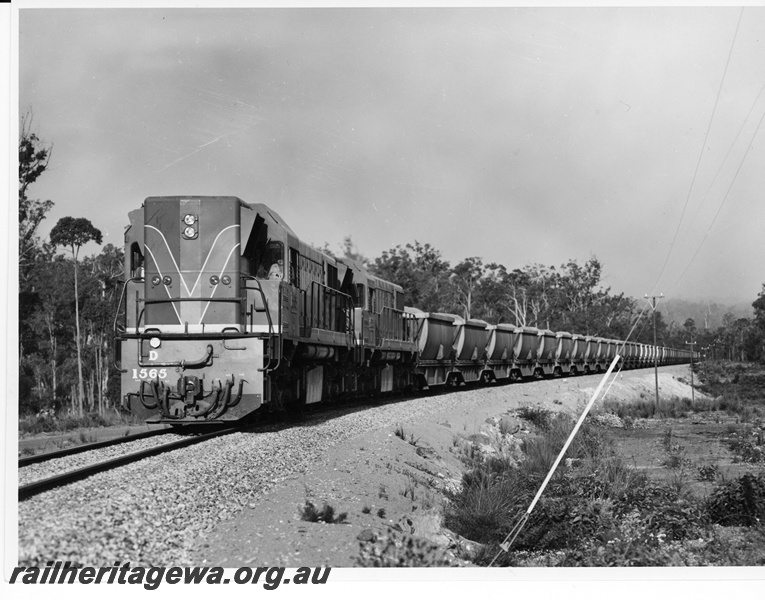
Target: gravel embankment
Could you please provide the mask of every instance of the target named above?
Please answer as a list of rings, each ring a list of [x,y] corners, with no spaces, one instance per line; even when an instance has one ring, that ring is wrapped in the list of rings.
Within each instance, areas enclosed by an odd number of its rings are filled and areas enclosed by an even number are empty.
[[[188,552],[200,531],[209,530],[219,521],[230,517],[278,482],[320,460],[325,449],[348,439],[382,427],[415,421],[433,413],[457,409],[470,402],[480,401],[479,395],[497,393],[499,388],[465,391],[364,409],[334,417],[314,417],[309,424],[288,427],[280,431],[237,433],[134,463],[34,497],[19,505],[19,564],[23,566],[40,565],[51,559],[95,566],[111,565],[117,560],[135,565],[188,564]]]
[[[532,402],[556,410],[579,411],[601,379],[595,375],[461,391],[378,406],[334,411],[314,416],[300,425],[262,431],[237,433],[140,461],[34,497],[19,505],[19,564],[23,566],[44,565],[47,560],[69,560],[78,565],[111,566],[116,560],[134,565],[188,565],[200,535],[233,518],[245,507],[257,508],[259,498],[289,477],[305,472],[325,459],[327,450],[381,428],[409,427],[418,422],[439,422],[453,418],[471,432],[477,432],[487,416],[496,416],[509,408]],[[644,370],[619,375],[610,393],[615,398],[637,397],[643,385],[653,385],[653,374]],[[672,394],[677,374],[685,371],[680,367],[664,367],[660,376],[662,389]]]

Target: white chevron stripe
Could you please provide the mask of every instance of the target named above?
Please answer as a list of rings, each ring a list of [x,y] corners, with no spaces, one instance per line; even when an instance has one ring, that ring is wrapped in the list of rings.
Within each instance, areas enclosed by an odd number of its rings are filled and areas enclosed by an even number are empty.
[[[218,277],[220,278],[225,270],[227,265],[230,260],[231,256],[234,252],[241,244],[236,244],[231,250],[220,272]],[[203,311],[198,324],[201,324],[211,301],[208,301]],[[219,284],[216,284],[211,294],[213,298]]]
[[[164,235],[160,230],[153,226],[149,225],[144,226],[157,232],[161,237],[164,243],[176,269],[176,271],[187,292],[187,293],[190,298],[191,293],[182,275],[179,267]],[[145,243],[145,247],[148,248],[150,247]],[[158,264],[155,258],[155,264],[159,265]],[[153,252],[152,257],[154,258]]]
[[[215,246],[218,240],[223,233],[229,229],[234,228],[240,227],[240,225],[232,225],[225,228],[219,232],[214,241],[200,271],[198,276],[190,295],[194,292],[200,280],[202,272],[204,272],[205,268]],[[231,253],[229,253],[229,257],[227,258],[226,263],[227,265],[229,258],[230,260]],[[238,242],[234,248],[239,247]],[[230,251],[233,252],[233,249]],[[225,265],[224,268],[225,271]]]
[[[159,266],[151,250],[150,246],[145,245],[146,250],[150,253],[155,264],[157,268],[160,278],[164,277],[162,273],[159,269]],[[178,318],[180,324],[182,325],[182,320],[180,315],[175,305],[175,303],[171,302],[171,305]],[[166,284],[164,287],[168,295],[168,299],[172,297]]]

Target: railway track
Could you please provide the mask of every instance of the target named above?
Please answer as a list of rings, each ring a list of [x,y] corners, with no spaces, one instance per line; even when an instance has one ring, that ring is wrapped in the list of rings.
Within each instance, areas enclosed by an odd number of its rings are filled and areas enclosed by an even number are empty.
[[[149,457],[158,455],[162,453],[186,447],[241,430],[241,427],[232,427],[207,433],[192,435],[163,444],[160,444],[90,463],[84,466],[34,480],[18,486],[18,499],[21,501],[46,491],[75,482],[97,473],[113,469]],[[179,433],[162,431],[163,432],[148,432],[154,435],[140,435],[127,437],[83,446],[73,449],[48,453],[18,460],[20,469],[31,464],[95,450],[157,435],[161,433]],[[38,459],[31,462],[26,459]],[[28,461],[22,466],[22,460]]]
[[[82,467],[66,470],[59,474],[43,477],[19,486],[19,501],[57,487],[66,485],[100,472],[105,471],[172,450],[182,448],[243,429],[242,425],[205,433],[198,432],[207,430],[191,426],[176,429],[147,432],[32,456],[19,458],[19,469],[58,458],[62,458],[158,436],[172,434],[180,434],[188,436],[182,439],[154,446],[92,463]],[[404,402],[420,396],[437,396],[454,392],[453,388],[445,386],[438,386],[418,395],[397,393],[386,397],[367,398],[365,402],[353,401],[333,403],[327,406],[307,407],[302,413],[302,417],[316,416],[318,414],[332,414],[333,409],[342,412],[351,405],[360,410],[367,406]],[[270,415],[258,425],[265,427],[272,425],[274,415]],[[499,383],[505,385],[512,382]],[[247,428],[252,429],[252,423]]]
[[[268,428],[285,419],[269,413],[253,428],[253,423],[243,424],[233,427],[209,431],[209,427],[190,425],[169,429],[146,432],[39,454],[18,458],[19,480],[24,479],[22,469],[34,465],[43,465],[49,461],[70,457],[164,435],[185,435],[183,439],[177,440],[122,454],[102,460],[98,460],[76,468],[65,469],[54,475],[38,477],[19,485],[18,498],[20,502],[43,492],[75,482],[97,473],[106,471],[172,450],[178,449],[231,433],[244,430],[254,431],[260,428]],[[291,415],[290,421],[297,418],[300,422],[306,418],[331,415],[336,411],[344,412],[350,405],[360,410],[365,406],[394,403],[410,400],[416,396],[396,394],[385,398],[370,398],[365,402],[361,402],[357,399],[321,406],[305,407],[301,414]],[[429,390],[428,396],[453,391],[449,389]]]
[[[62,458],[89,451],[127,443],[132,441],[144,439],[172,433],[179,433],[181,430],[166,429],[147,431],[136,434],[119,437],[75,446],[68,448],[21,457],[17,461],[20,468],[58,458]]]

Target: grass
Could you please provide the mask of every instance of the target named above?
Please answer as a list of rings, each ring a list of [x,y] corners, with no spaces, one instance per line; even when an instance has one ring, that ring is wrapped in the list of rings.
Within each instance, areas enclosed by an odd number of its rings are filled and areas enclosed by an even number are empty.
[[[721,412],[736,416],[739,423],[754,423],[765,414],[765,396],[762,392],[765,387],[765,374],[759,365],[731,365],[723,363],[710,363],[695,369],[698,379],[697,388],[708,397],[698,396],[694,401],[686,397],[660,401],[658,406],[653,398],[641,392],[638,398],[628,402],[606,400],[599,411],[616,415],[628,424],[632,424],[635,419],[660,419],[681,418],[698,413]],[[735,374],[730,375],[731,369]]]
[[[727,442],[728,446],[734,454],[736,462],[757,463],[765,462],[765,447],[762,430],[752,431],[749,429],[745,429]]]
[[[413,503],[416,499],[416,493],[417,483],[411,475],[407,477],[407,482],[404,489],[401,493],[402,497],[409,498]]]
[[[701,383],[699,387],[704,393],[715,398],[720,410],[725,410],[732,414],[738,414],[748,420],[754,417],[760,416],[765,406],[765,396],[762,392],[765,387],[765,372],[761,365],[729,363],[725,361],[707,362],[698,370],[697,374]]]
[[[756,526],[762,527],[765,522],[765,473],[758,476],[748,473],[732,481],[724,482],[717,487],[709,499],[706,507],[712,521],[718,524],[749,527]]]
[[[453,566],[453,562],[441,548],[429,541],[390,531],[373,542],[361,542],[359,548],[359,553],[355,560],[355,565],[359,567],[444,567]]]
[[[682,418],[687,416],[693,412],[700,412],[706,410],[714,410],[713,406],[705,406],[700,402],[694,403],[688,398],[674,398],[668,401],[660,401],[658,408],[655,399],[642,398],[628,402],[623,402],[611,400],[606,400],[601,408],[603,412],[615,414],[623,420]]]
[[[701,465],[697,467],[697,479],[700,481],[705,481],[712,482],[716,480],[720,475],[720,468],[716,465]]]
[[[541,407],[523,406],[516,410],[516,413],[519,417],[532,423],[539,429],[545,431],[549,426],[552,413],[547,409]]]
[[[66,413],[55,414],[51,411],[43,411],[35,415],[26,415],[19,418],[19,433],[33,435],[43,433],[65,433],[83,429],[133,425],[140,422],[126,415],[112,411],[107,411],[103,416],[96,413],[86,413],[82,417]]]
[[[306,500],[305,505],[302,507],[300,516],[301,520],[311,522],[321,522],[331,524],[346,523],[347,513],[343,512],[335,516],[335,510],[332,506],[324,503],[322,510],[318,510],[312,502]]]

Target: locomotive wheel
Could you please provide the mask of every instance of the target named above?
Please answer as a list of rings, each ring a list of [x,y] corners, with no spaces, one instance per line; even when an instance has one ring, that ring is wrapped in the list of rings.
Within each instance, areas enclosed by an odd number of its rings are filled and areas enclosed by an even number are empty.
[[[426,378],[422,375],[415,375],[413,379],[412,387],[416,394],[426,394],[433,390],[428,384]]]

